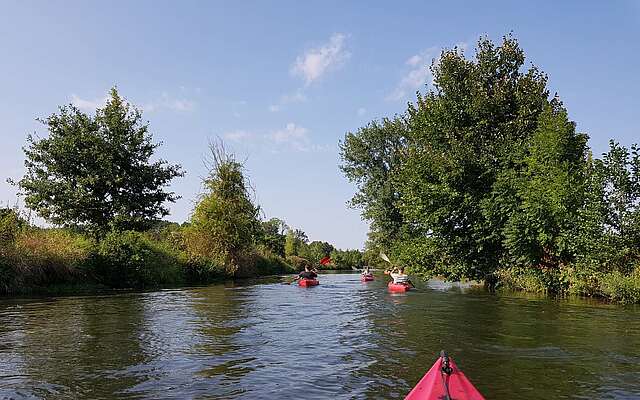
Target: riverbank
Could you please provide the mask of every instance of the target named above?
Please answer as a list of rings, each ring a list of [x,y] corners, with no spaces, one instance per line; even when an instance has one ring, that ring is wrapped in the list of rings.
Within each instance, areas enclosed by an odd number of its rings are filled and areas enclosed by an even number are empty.
[[[640,268],[637,268],[629,274],[623,274],[619,271],[582,273],[572,267],[560,270],[546,271],[533,268],[526,269],[522,268],[511,268],[509,269],[499,269],[494,275],[493,286],[497,288],[535,293],[563,296],[576,296],[598,298],[609,302],[621,304],[635,304],[640,303]]]
[[[79,293],[91,293],[103,290],[127,288],[142,289],[213,283],[237,277],[253,277],[278,274],[295,273],[296,269],[283,258],[263,250],[252,252],[242,263],[240,268],[231,271],[209,258],[188,253],[182,244],[181,231],[174,226],[164,227],[146,232],[113,232],[98,240],[67,229],[49,229],[16,225],[15,229],[9,229],[5,224],[0,243],[0,295]]]

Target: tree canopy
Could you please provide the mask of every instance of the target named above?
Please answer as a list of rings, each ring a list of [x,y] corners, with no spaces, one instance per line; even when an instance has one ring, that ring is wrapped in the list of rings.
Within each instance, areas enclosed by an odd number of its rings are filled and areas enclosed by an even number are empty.
[[[160,143],[153,143],[148,124],[142,120],[142,112],[122,99],[114,87],[105,106],[96,110],[95,116],[87,115],[72,105],[60,107],[59,112],[39,121],[47,127],[48,137],[41,138],[30,134],[24,147],[26,172],[18,184],[28,207],[50,222],[57,225],[78,227],[100,235],[113,228],[125,230],[140,230],[148,228],[153,221],[168,214],[166,204],[180,198],[165,188],[174,178],[184,175],[179,165],[152,159]]]
[[[342,171],[359,188],[352,202],[372,224],[367,247],[388,250],[400,261],[425,276],[440,275],[450,278],[480,278],[501,268],[522,267],[557,269],[574,262],[586,244],[576,239],[577,231],[589,221],[593,231],[599,226],[594,220],[604,208],[611,210],[613,218],[630,224],[637,214],[628,199],[634,194],[632,174],[637,157],[616,148],[601,162],[592,160],[587,144],[588,135],[577,132],[558,96],[551,96],[547,87],[547,76],[534,66],[525,66],[525,54],[514,37],[508,35],[498,46],[486,38],[479,39],[474,58],[468,59],[460,49],[444,50],[432,64],[433,86],[411,103],[403,114],[381,122],[372,122],[354,133],[347,133],[341,145]],[[601,193],[607,198],[594,200],[605,204],[589,203],[589,197]],[[617,232],[628,231],[622,222]],[[611,177],[595,179],[593,174]],[[617,221],[606,221],[616,227]]]

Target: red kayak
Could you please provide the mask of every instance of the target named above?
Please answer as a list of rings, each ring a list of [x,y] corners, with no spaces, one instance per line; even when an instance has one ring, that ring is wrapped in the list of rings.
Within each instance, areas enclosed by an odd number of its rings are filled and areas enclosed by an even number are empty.
[[[319,281],[317,279],[313,279],[303,278],[298,281],[299,286],[304,287],[309,287],[319,285]]]
[[[369,281],[373,281],[374,279],[374,278],[373,274],[364,274],[362,275],[361,276],[361,281],[365,282]]]
[[[405,398],[405,400],[484,400],[484,398],[466,377],[457,367],[455,363],[442,351],[441,356],[426,374]]]
[[[394,283],[392,280],[388,285],[388,290],[391,292],[405,292],[411,289],[411,286],[407,283]]]

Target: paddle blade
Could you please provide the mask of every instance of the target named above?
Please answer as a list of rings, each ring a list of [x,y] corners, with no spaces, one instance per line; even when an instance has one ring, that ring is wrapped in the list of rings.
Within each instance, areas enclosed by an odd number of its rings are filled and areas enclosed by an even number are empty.
[[[391,263],[391,262],[385,253],[381,252],[380,255],[380,257],[384,260],[389,263]]]
[[[331,262],[331,258],[327,256],[327,257],[322,258],[319,262],[320,264],[325,265],[325,266]]]
[[[443,359],[440,357],[432,367],[414,388],[405,398],[405,400],[437,400],[446,398],[446,393],[441,373]],[[451,400],[485,400],[484,398],[459,369],[452,359],[449,359],[449,364],[452,369],[451,375],[445,377],[445,382],[447,382]]]

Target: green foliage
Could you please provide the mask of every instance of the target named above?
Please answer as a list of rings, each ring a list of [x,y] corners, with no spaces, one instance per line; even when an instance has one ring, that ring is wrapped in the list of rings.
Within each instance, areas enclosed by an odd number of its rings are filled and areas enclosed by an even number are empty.
[[[133,231],[112,231],[100,242],[94,267],[100,281],[111,287],[130,288],[141,288],[169,283],[176,283],[180,281],[180,264],[169,249],[154,241],[148,239],[144,234]]]
[[[47,138],[39,138],[29,135],[25,149],[27,174],[18,182],[27,206],[52,223],[59,225],[81,227],[99,236],[111,229],[147,229],[155,218],[169,214],[164,202],[173,202],[179,197],[164,189],[174,177],[183,176],[179,165],[170,165],[165,160],[150,161],[159,144],[154,144],[147,124],[143,122],[141,112],[120,97],[114,87],[105,106],[96,110],[96,116],[87,115],[71,105],[61,107],[58,113],[40,121],[47,127],[49,133]]]
[[[358,250],[341,250],[335,249],[331,251],[330,257],[332,258],[333,267],[337,269],[347,269],[360,268],[364,265],[362,256],[362,252]]]
[[[60,229],[42,229],[30,227],[23,227],[15,237],[13,241],[0,244],[0,292],[21,292],[23,289],[58,284],[65,284],[83,281],[91,278],[86,268],[94,248],[92,242],[79,234]]]
[[[411,237],[428,237],[438,245],[437,259],[447,259],[453,267],[451,271],[443,270],[445,277],[481,278],[496,268],[505,255],[503,232],[508,218],[519,208],[516,183],[523,179],[523,159],[529,154],[526,146],[536,129],[540,115],[549,104],[546,77],[533,67],[523,72],[524,56],[515,39],[508,37],[498,47],[487,39],[480,39],[474,60],[468,60],[456,49],[443,52],[438,62],[432,67],[436,89],[418,97],[417,104],[408,106],[407,117],[409,128],[406,155],[392,180],[401,196],[398,204],[405,220],[405,234]],[[433,265],[422,265],[421,268],[428,271]]]
[[[574,250],[571,239],[578,217],[578,211],[584,200],[584,190],[586,170],[586,135],[575,134],[575,125],[569,121],[565,110],[556,105],[547,107],[539,117],[538,126],[526,143],[522,170],[516,175],[509,170],[499,175],[497,180],[506,178],[506,182],[496,182],[497,187],[511,185],[515,190],[514,200],[517,205],[508,216],[504,228],[504,242],[508,253],[502,263],[508,265],[535,266],[552,268],[567,264],[573,260]],[[510,179],[515,175],[517,179]]]
[[[191,218],[190,224],[185,230],[185,238],[187,251],[193,258],[208,259],[214,265],[223,266],[230,275],[235,274],[243,261],[252,258],[261,228],[258,218],[260,208],[253,204],[249,191],[249,187],[244,176],[243,165],[231,155],[226,153],[224,147],[220,144],[211,144],[211,161],[209,175],[204,182],[206,192],[202,194]]]
[[[307,244],[308,240],[307,236],[302,230],[298,229],[288,229],[285,240],[285,253],[286,257],[295,256],[303,256],[304,248]]]
[[[600,294],[604,297],[616,302],[624,304],[640,303],[640,267],[638,267],[630,274],[624,274],[618,271],[614,271],[603,275],[601,279]]]
[[[26,224],[23,218],[22,219],[17,210],[10,208],[0,208],[0,246],[14,241],[19,233],[25,226]]]
[[[395,172],[406,147],[407,126],[403,118],[396,117],[392,119],[385,119],[381,122],[374,121],[354,133],[347,133],[343,142],[340,143],[341,169],[349,180],[357,185],[358,191],[351,201],[351,207],[362,208],[362,216],[371,222],[370,240],[376,245],[388,246],[394,241],[399,233],[403,223],[403,217],[396,203],[399,199],[397,190],[394,186],[391,178]]]
[[[285,233],[288,229],[288,227],[284,221],[277,218],[271,218],[270,220],[261,222],[261,232],[258,242],[271,252],[281,257],[285,257],[285,245],[286,237]]]
[[[525,54],[513,37],[508,36],[498,45],[485,38],[479,39],[474,59],[467,59],[459,49],[445,50],[431,67],[434,78],[434,89],[418,95],[416,103],[410,103],[405,113],[391,120],[373,122],[353,133],[347,133],[341,145],[342,171],[359,189],[352,202],[372,224],[364,261],[375,262],[380,251],[384,251],[413,272],[425,277],[438,275],[450,279],[481,279],[487,276],[501,279],[502,285],[537,292],[595,294],[621,301],[635,298],[635,269],[640,259],[640,151],[636,145],[628,149],[612,141],[610,151],[599,160],[592,159],[585,134],[578,133],[558,97],[550,98],[545,75],[533,66],[525,69]],[[614,297],[617,289],[625,300]]]
[[[335,250],[333,245],[327,242],[317,241],[313,241],[304,247],[303,256],[309,260],[313,264],[319,265],[319,261],[328,256],[330,256],[331,252]]]

